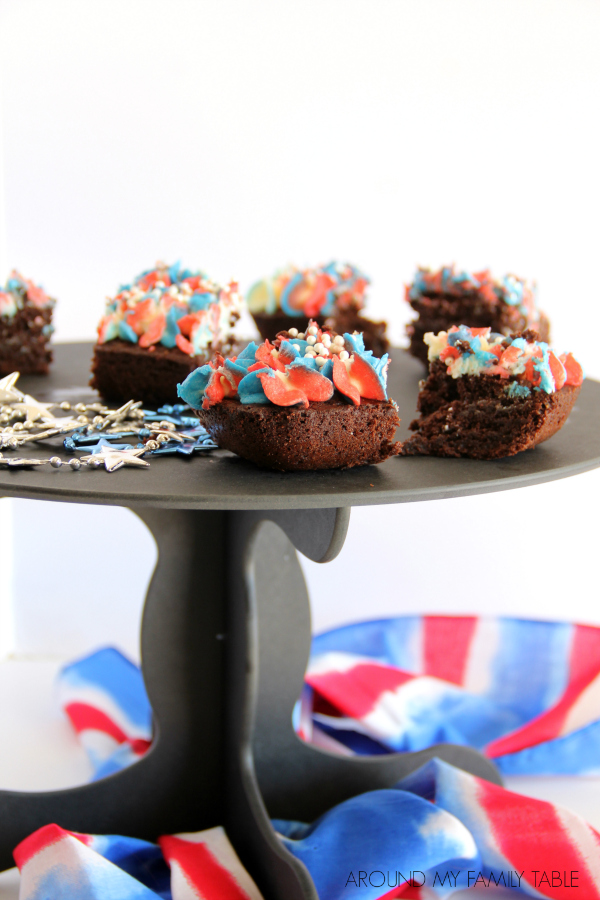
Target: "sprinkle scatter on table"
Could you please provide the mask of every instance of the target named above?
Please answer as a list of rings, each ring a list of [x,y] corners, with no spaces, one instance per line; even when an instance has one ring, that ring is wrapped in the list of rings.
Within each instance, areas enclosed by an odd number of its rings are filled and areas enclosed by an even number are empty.
[[[148,457],[176,454],[185,457],[213,450],[218,447],[186,404],[161,406],[157,411],[143,409],[141,401],[130,400],[117,409],[111,409],[101,403],[42,402],[15,387],[20,373],[14,372],[0,380],[0,468],[38,467],[48,464],[53,468],[65,467],[75,471],[85,468],[103,468],[110,473],[127,466],[149,468]],[[65,460],[56,455],[41,459],[29,454],[31,445],[64,436],[63,445],[67,451],[84,451],[84,455]],[[4,456],[4,451],[28,450],[27,456]]]

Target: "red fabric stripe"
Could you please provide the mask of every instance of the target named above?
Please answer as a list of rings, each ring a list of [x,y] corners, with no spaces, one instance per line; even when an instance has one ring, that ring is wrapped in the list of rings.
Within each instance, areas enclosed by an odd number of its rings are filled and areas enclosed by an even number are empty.
[[[485,754],[493,758],[506,754],[517,752],[528,747],[556,738],[560,733],[565,720],[572,706],[582,692],[597,675],[600,670],[600,629],[588,626],[577,625],[575,629],[570,656],[570,672],[569,683],[560,699],[554,706],[529,722],[521,728],[490,743],[485,750]]]
[[[402,898],[402,900],[421,900],[423,895],[420,887],[404,884],[399,887],[393,889],[387,893],[381,896],[378,900],[396,900],[396,898]]]
[[[600,669],[600,628],[589,626],[576,625],[575,628],[570,657],[570,672],[569,683],[584,681],[588,683],[593,679]]]
[[[16,864],[20,871],[36,854],[48,847],[67,837],[71,837],[75,838],[85,845],[89,845],[91,841],[91,836],[67,831],[56,824],[52,823],[38,829],[17,845],[13,851],[13,856]]]
[[[423,620],[424,635],[423,640],[423,674],[433,676],[458,685],[462,685],[470,647],[477,623],[477,617],[425,616]]]
[[[590,877],[584,860],[560,820],[554,807],[550,803],[516,794],[481,779],[475,779],[477,784],[477,797],[486,814],[495,843],[500,851],[518,872],[525,870],[524,878],[534,884],[533,870],[549,872],[578,872],[577,895],[590,900],[599,896],[598,887]],[[544,896],[573,900],[574,886],[550,887],[544,882],[540,889]],[[595,840],[600,854],[600,835],[588,826]],[[524,835],[535,836],[535,839],[524,839]]]
[[[241,888],[231,873],[223,867],[204,844],[187,841],[171,836],[159,837],[159,844],[168,862],[176,861],[182,868],[190,885],[198,890],[201,896],[221,900],[247,900],[248,896]]]
[[[382,693],[386,691],[393,691],[403,684],[413,679],[413,675],[392,667],[367,663],[361,663],[344,672],[333,672],[318,674],[307,674],[305,681],[318,693],[346,715],[355,718],[361,718],[370,712],[376,705]]]
[[[568,687],[558,703],[548,711],[533,719],[523,727],[490,743],[485,749],[485,754],[493,758],[509,753],[513,753],[555,738],[559,735],[565,718],[574,702],[585,687],[586,683],[578,685],[572,685]]]
[[[21,870],[28,861],[40,851],[64,838],[69,833],[65,831],[56,824],[50,824],[37,830],[32,834],[17,845],[13,851],[13,856],[17,867]]]
[[[145,754],[150,747],[152,742],[147,740],[141,739],[137,739],[135,740],[131,740],[129,741],[132,751],[137,755],[141,756]]]
[[[92,729],[106,733],[120,743],[128,742],[128,735],[107,715],[97,708],[84,703],[70,703],[65,707],[65,711],[70,719],[77,733],[81,732],[88,729]]]

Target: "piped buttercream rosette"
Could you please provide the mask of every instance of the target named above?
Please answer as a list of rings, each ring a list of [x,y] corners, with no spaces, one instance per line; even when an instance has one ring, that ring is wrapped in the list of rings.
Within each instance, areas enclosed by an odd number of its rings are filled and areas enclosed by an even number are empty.
[[[217,357],[210,363],[198,368],[179,387],[179,396],[192,407],[207,409],[227,397],[237,397],[242,404],[258,403],[284,406],[303,405],[306,409],[311,401],[326,401],[332,399],[335,389],[357,407],[362,399],[387,400],[387,371],[390,361],[387,353],[379,360],[369,351],[365,351],[361,334],[333,336],[310,321],[306,333],[281,336],[273,344],[267,341],[259,345],[253,342],[236,357],[229,359]]]

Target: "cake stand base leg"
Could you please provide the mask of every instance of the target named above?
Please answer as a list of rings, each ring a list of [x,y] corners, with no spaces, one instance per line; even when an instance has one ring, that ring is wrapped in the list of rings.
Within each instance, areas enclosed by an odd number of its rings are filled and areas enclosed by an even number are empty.
[[[149,527],[158,545],[158,562],[148,590],[142,622],[142,670],[156,725],[151,749],[133,766],[103,780],[63,791],[35,792],[0,791],[0,868],[10,868],[15,845],[38,828],[53,821],[68,830],[97,834],[114,833],[154,840],[160,835],[224,825],[240,858],[255,879],[266,900],[318,900],[309,872],[281,843],[270,823],[271,816],[311,821],[331,806],[362,791],[390,785],[434,754],[491,781],[500,781],[493,765],[471,749],[444,745],[418,753],[372,758],[351,758],[331,755],[301,742],[292,730],[292,709],[301,692],[311,641],[309,600],[294,546],[311,559],[324,562],[334,558],[343,545],[349,518],[349,510],[274,510],[266,512],[214,512],[152,509],[134,510]]]
[[[333,755],[300,741],[292,727],[292,710],[301,693],[311,642],[309,598],[294,546],[315,561],[324,562],[335,557],[343,544],[349,518],[349,510],[303,510],[261,513],[245,512],[230,514],[228,541],[230,557],[228,644],[227,831],[239,854],[267,900],[319,900],[307,869],[285,849],[270,824],[271,817],[310,822],[337,803],[363,792],[391,785],[435,756],[494,783],[502,783],[494,765],[472,748],[444,744],[419,752],[373,757],[346,757]]]

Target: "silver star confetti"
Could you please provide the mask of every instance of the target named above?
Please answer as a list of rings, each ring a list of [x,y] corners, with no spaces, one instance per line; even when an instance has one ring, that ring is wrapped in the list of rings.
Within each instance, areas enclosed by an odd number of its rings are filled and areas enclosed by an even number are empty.
[[[73,451],[89,447],[88,455],[66,461],[57,456],[41,459],[15,457],[5,459],[0,451],[0,467],[18,467],[50,465],[57,470],[64,466],[76,471],[84,467],[95,468],[104,467],[109,473],[127,466],[148,467],[149,463],[139,457],[177,453],[183,456],[217,447],[193,415],[184,415],[192,412],[186,405],[164,406],[157,412],[143,409],[141,401],[130,400],[114,411],[97,400],[90,403],[72,403],[66,400],[54,402],[42,402],[17,390],[15,385],[20,373],[13,373],[0,380],[0,448],[14,451],[51,438],[67,435],[63,442],[65,449]],[[123,437],[146,441],[136,445],[114,443]],[[56,415],[50,410],[60,410],[67,415]]]
[[[21,401],[24,395],[17,389],[14,386],[19,377],[20,372],[14,372],[0,379],[0,403],[11,403]]]
[[[31,467],[44,465],[50,461],[48,459],[42,460],[38,459],[16,458],[8,458],[0,457],[0,466],[11,467]]]
[[[149,463],[139,458],[146,452],[145,448],[125,450],[116,450],[111,447],[104,446],[98,453],[81,456],[80,461],[87,464],[94,460],[94,465],[104,462],[104,467],[109,473],[117,470],[124,466],[130,466],[149,467]]]
[[[53,418],[49,411],[55,404],[49,403],[43,403],[28,395],[22,396],[22,400],[14,405],[15,411],[24,415],[30,421],[37,421],[40,419],[44,420],[47,417]]]

